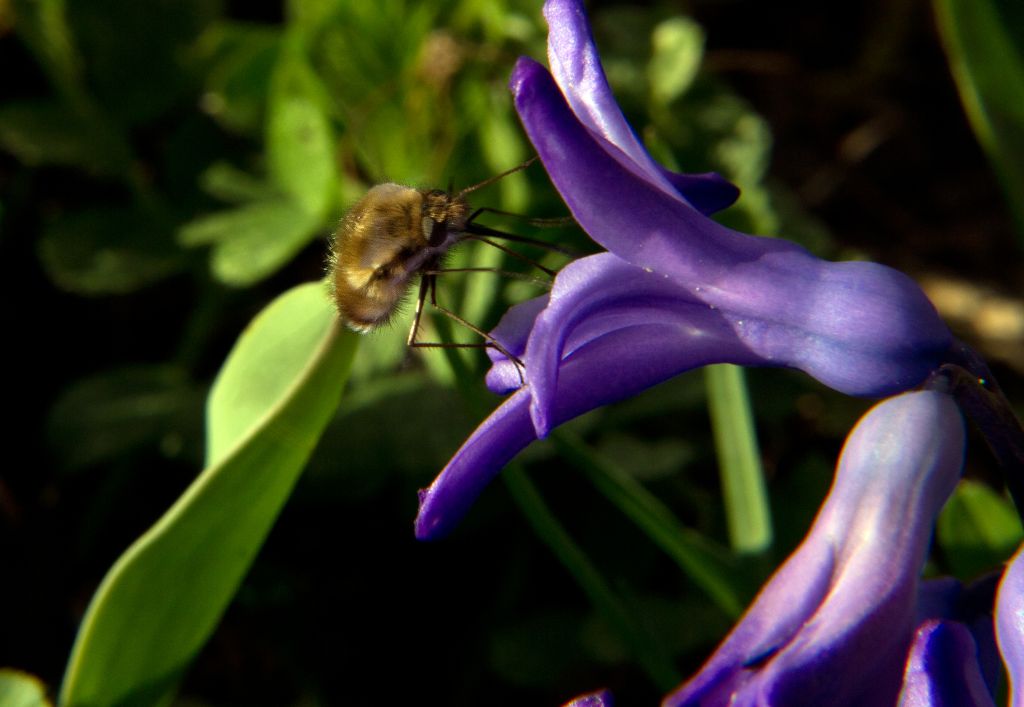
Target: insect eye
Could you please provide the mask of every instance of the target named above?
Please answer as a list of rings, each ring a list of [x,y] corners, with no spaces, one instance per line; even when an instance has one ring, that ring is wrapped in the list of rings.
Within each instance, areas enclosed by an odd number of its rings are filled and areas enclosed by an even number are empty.
[[[440,246],[445,240],[447,236],[447,226],[445,221],[434,221],[428,240],[429,246],[434,247]]]

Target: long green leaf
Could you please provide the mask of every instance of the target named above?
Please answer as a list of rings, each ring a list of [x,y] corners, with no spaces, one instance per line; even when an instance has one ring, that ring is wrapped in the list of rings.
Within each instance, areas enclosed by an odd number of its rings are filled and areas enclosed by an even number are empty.
[[[1001,9],[999,3],[992,0],[934,0],[934,8],[952,72],[967,114],[977,137],[1003,183],[1020,235],[1024,238],[1024,52],[1019,10],[1011,13],[1012,3]]]
[[[209,399],[209,465],[162,518],[118,559],[99,587],[82,622],[66,672],[60,700],[63,705],[157,704],[166,700],[218,622],[265,539],[324,428],[335,411],[356,346],[356,336],[343,332],[320,283],[301,285],[278,298],[250,324],[227,359]]]
[[[572,539],[547,506],[539,492],[522,470],[513,466],[506,469],[502,475],[508,489],[534,531],[558,558],[587,595],[594,607],[630,650],[634,658],[658,686],[665,691],[679,684],[680,677],[668,656],[644,629],[641,623],[611,589],[583,551]]]
[[[705,373],[711,419],[721,475],[730,541],[736,551],[742,553],[758,553],[768,548],[773,540],[770,512],[750,405],[742,368],[726,364],[707,366]]]
[[[735,569],[730,566],[728,553],[697,532],[682,525],[665,505],[627,473],[591,450],[577,437],[563,430],[558,430],[550,436],[563,457],[586,475],[594,485],[658,545],[729,618],[737,618],[743,611],[744,601],[737,587],[742,582]]]

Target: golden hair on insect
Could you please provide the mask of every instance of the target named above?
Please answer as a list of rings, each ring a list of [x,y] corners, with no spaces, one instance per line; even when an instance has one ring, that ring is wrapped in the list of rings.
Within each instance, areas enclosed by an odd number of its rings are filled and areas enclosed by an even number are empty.
[[[482,236],[532,243],[558,252],[563,249],[475,224],[473,219],[479,214],[493,209],[479,209],[471,213],[465,195],[532,164],[536,157],[494,177],[455,193],[434,189],[420,189],[389,183],[376,185],[348,211],[332,238],[328,266],[328,278],[332,297],[344,322],[353,330],[367,332],[387,323],[395,312],[415,276],[421,277],[415,315],[407,342],[412,346],[449,346],[445,344],[417,344],[415,340],[424,301],[429,291],[431,304],[444,314],[482,336],[487,342],[479,346],[491,346],[503,350],[489,335],[437,304],[434,288],[436,275],[441,271],[441,261],[451,247],[466,239],[480,240],[524,260],[553,276],[552,271]]]
[[[330,284],[333,298],[344,322],[352,329],[362,332],[370,331],[388,321],[407,290],[411,279],[421,271],[435,268],[443,256],[464,231],[470,208],[461,194],[451,194],[438,190],[421,190],[390,183],[375,186],[347,212],[333,238],[330,260]]]

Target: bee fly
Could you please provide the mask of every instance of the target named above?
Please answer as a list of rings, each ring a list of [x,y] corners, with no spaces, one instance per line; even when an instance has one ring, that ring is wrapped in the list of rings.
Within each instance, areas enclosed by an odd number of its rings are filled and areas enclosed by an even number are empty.
[[[474,223],[475,218],[485,212],[504,213],[484,207],[471,212],[465,195],[533,164],[534,158],[496,176],[457,192],[438,190],[422,190],[390,183],[375,186],[349,210],[333,237],[328,265],[331,293],[343,321],[354,331],[367,332],[387,323],[391,319],[414,277],[421,276],[413,323],[406,342],[411,347],[470,347],[474,348],[493,347],[521,366],[520,361],[487,333],[436,302],[436,276],[444,272],[495,271],[489,268],[442,269],[441,261],[450,248],[466,239],[482,241],[528,263],[552,277],[555,272],[484,236],[538,245],[553,251],[569,253],[558,247],[531,239],[501,232]],[[433,308],[484,338],[480,344],[416,342],[424,303],[428,295]]]

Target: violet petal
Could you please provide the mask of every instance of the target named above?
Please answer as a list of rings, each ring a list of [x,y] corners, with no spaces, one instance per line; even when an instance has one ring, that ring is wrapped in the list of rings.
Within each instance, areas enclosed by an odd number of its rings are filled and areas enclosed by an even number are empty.
[[[681,199],[668,197],[660,186],[622,167],[575,117],[546,69],[526,58],[518,62],[512,81],[518,112],[554,183],[579,223],[596,241],[629,262],[671,278],[708,306],[725,309],[736,318],[738,334],[766,358],[801,369],[837,390],[854,395],[880,396],[903,390],[922,381],[949,348],[952,337],[928,300],[911,279],[885,266],[864,262],[833,263],[819,259],[788,241],[750,236],[727,229],[697,212]]]
[[[980,670],[975,642],[967,626],[953,621],[930,620],[917,629],[907,662],[903,687],[898,707],[994,707],[994,702]]]
[[[1010,704],[1019,705],[1024,701],[1024,545],[1014,556],[1005,571],[998,590],[996,605],[996,630],[998,643],[1010,679]]]
[[[738,625],[696,676],[665,700],[665,705],[724,705],[747,704],[800,705],[892,704],[899,690],[905,653],[910,641],[918,580],[936,516],[960,477],[964,445],[964,428],[958,409],[948,395],[932,391],[906,393],[878,404],[863,417],[848,437],[840,459],[834,484],[806,539],[766,585]]]
[[[623,327],[620,322],[607,333],[591,338],[562,362],[548,422],[552,427],[590,410],[628,397],[686,370],[722,359],[733,346],[738,359],[744,355],[742,347],[728,331],[715,322],[713,312],[711,317],[687,323],[682,315],[671,322],[642,323]],[[416,536],[421,539],[433,539],[448,533],[462,517],[485,486],[516,454],[538,437],[530,417],[531,394],[528,387],[512,394],[475,430],[428,489],[421,492],[419,514],[416,521]]]

